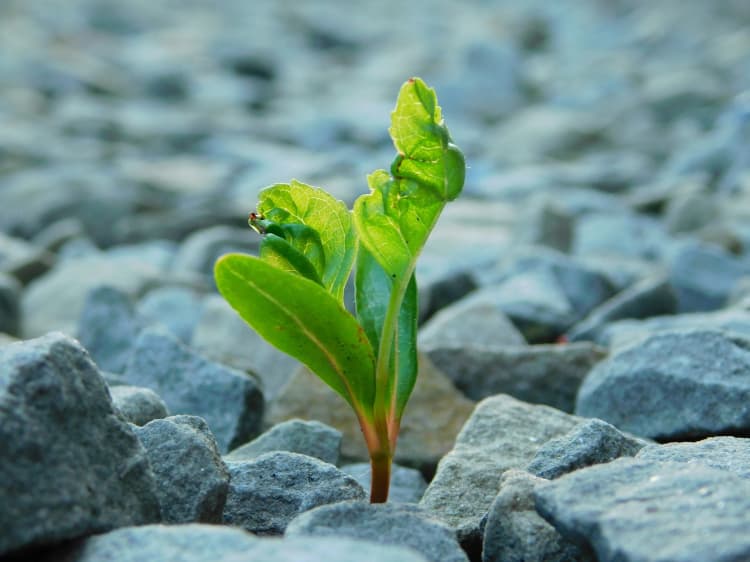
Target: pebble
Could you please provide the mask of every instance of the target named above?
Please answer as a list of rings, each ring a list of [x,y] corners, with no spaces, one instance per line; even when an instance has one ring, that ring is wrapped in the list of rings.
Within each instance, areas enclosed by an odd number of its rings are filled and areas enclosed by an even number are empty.
[[[283,535],[292,518],[317,506],[348,500],[365,500],[365,494],[361,486],[351,477],[330,464],[306,455],[283,451],[265,453],[253,460],[227,462],[230,481],[223,517],[224,524],[241,527],[258,535]]]
[[[169,415],[168,408],[161,398],[150,389],[125,385],[112,385],[108,379],[106,383],[110,386],[109,391],[114,405],[127,421],[138,426],[143,426],[153,420],[164,418]]]
[[[219,453],[216,441],[205,421],[198,417],[183,415],[154,420],[134,430],[145,449],[156,480],[162,521],[168,524],[195,523],[221,523],[229,486],[229,473]]]
[[[0,482],[0,520],[3,530],[0,540],[0,556],[16,550],[52,544],[123,526],[158,522],[160,518],[155,481],[145,450],[125,421],[116,414],[104,380],[84,349],[74,340],[59,333],[52,333],[41,338],[0,346],[0,472],[4,475]]]

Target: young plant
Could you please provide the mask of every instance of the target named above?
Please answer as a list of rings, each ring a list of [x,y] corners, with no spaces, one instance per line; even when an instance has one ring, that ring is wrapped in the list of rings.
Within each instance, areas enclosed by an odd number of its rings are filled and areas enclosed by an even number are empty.
[[[357,417],[369,451],[372,473],[370,502],[387,501],[391,467],[403,413],[417,377],[417,288],[414,275],[417,259],[445,204],[461,194],[466,167],[461,151],[452,143],[433,90],[416,77],[402,85],[392,117],[389,131],[398,154],[388,170],[377,170],[368,177],[370,193],[357,198],[352,211],[323,190],[295,181],[271,186],[261,191],[256,212],[250,214],[249,225],[263,236],[258,257],[231,253],[218,259],[214,270],[218,290],[243,319],[271,344],[305,364],[350,405]],[[355,262],[355,317],[343,305],[344,288]]]

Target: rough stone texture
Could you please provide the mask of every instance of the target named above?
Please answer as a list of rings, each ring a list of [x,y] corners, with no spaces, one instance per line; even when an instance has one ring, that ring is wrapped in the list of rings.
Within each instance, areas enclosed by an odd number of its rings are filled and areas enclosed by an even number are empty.
[[[566,334],[569,341],[588,340],[595,340],[600,330],[607,324],[614,321],[628,318],[639,319],[662,315],[675,314],[677,309],[677,299],[673,289],[667,278],[663,274],[643,279],[615,295],[591,311],[583,320],[572,327],[570,331]]]
[[[583,380],[594,365],[606,357],[606,350],[598,346],[585,342],[562,345],[551,344],[514,347],[463,345],[425,346],[422,350],[453,382],[469,399],[477,400],[500,393],[508,394],[526,402],[545,404],[567,412],[574,411],[577,392]]]
[[[416,384],[403,418],[394,462],[419,469],[426,473],[432,472],[439,459],[452,447],[455,437],[473,409],[473,403],[460,394],[442,372],[435,368],[426,356],[422,355]],[[342,462],[369,460],[369,456],[357,421],[349,406],[326,385],[306,369],[302,368],[296,372],[270,407],[268,420],[272,425],[291,418],[318,420],[341,431],[343,435],[342,448]]]
[[[88,351],[101,369],[115,373],[123,373],[131,354],[138,334],[145,326],[135,316],[134,305],[129,295],[115,288],[108,286],[102,286],[93,289],[87,294],[78,324],[77,337]]]
[[[234,446],[246,442],[258,434],[263,414],[263,397],[254,380],[246,374],[208,360],[183,345],[173,335],[163,330],[150,328],[143,331],[137,339],[124,375],[129,384],[151,388],[163,399],[172,414],[186,414],[200,416],[206,420],[219,445],[220,451],[225,452]]]
[[[613,426],[598,419],[591,419],[582,423],[566,434],[550,440],[539,449],[525,470],[531,474],[546,479],[553,479],[583,467],[608,462],[622,456],[634,456],[648,443],[621,433]]]
[[[230,486],[224,511],[224,523],[240,527],[259,535],[281,535],[294,517],[317,506],[347,500],[361,500],[365,498],[364,490],[352,477],[340,471],[334,466],[314,458],[290,452],[272,452],[263,455],[254,460],[226,463],[230,473]]]
[[[455,528],[462,544],[469,552],[476,551],[481,539],[480,522],[498,492],[500,477],[505,470],[525,467],[544,443],[569,431],[583,420],[546,406],[530,405],[505,395],[498,395],[479,402],[475,410],[457,437],[454,448],[441,460],[434,478],[428,487],[419,505],[428,512]]]
[[[229,484],[229,473],[219,454],[216,442],[205,421],[198,417],[181,415],[153,421],[134,430],[144,446],[157,482],[157,494],[160,504],[162,519],[165,523],[221,523]]]
[[[148,388],[136,387],[125,385],[110,386],[110,394],[114,405],[125,418],[129,422],[139,426],[142,426],[153,420],[167,417],[169,414],[168,408],[162,399],[154,392]]]
[[[347,501],[315,508],[296,517],[287,527],[286,536],[335,536],[366,540],[381,544],[411,547],[422,554],[431,562],[468,562],[468,558],[457,542],[455,532],[445,524],[428,517],[415,506],[392,504],[375,504]]]
[[[565,539],[546,521],[536,511],[533,492],[535,488],[546,480],[520,470],[512,469],[505,472],[500,479],[500,491],[492,503],[486,519],[481,562],[594,562],[592,558],[586,555],[577,547]]]
[[[240,529],[204,524],[189,524],[176,526],[152,525],[125,528],[89,538],[68,547],[64,553],[56,553],[40,562],[264,562],[271,560],[278,562],[366,562],[427,562],[424,557],[410,549],[377,545],[368,542],[339,538],[298,537],[290,539],[258,538]]]
[[[341,432],[318,421],[307,421],[294,419],[279,423],[252,441],[233,450],[224,458],[228,461],[234,461],[251,460],[267,452],[280,451],[285,451],[297,453],[317,458],[330,464],[337,465],[339,460],[342,436]]]
[[[538,486],[534,491],[537,510],[567,538],[594,553],[600,562],[632,562],[646,560],[656,562],[678,561],[693,562],[712,560],[739,562],[750,558],[750,536],[747,531],[750,502],[750,482],[728,472],[714,469],[699,464],[667,463],[622,458],[606,464],[585,468]]]
[[[494,305],[484,302],[474,302],[470,300],[460,300],[440,310],[421,327],[418,336],[420,349],[450,346],[472,345],[503,346],[522,346],[527,344],[522,335],[509,319]]]
[[[620,350],[594,368],[581,386],[575,412],[581,416],[602,418],[620,429],[641,436],[657,439],[695,438],[736,431],[745,434],[750,430],[750,349],[750,340],[726,332],[714,330],[692,330],[660,333]]]
[[[699,464],[727,471],[745,479],[750,479],[750,439],[725,436],[708,438],[697,442],[671,443],[660,445],[649,445],[639,451],[635,458],[652,461],[681,462],[691,464]]]
[[[136,295],[151,284],[158,284],[162,276],[159,270],[150,264],[131,258],[114,258],[107,256],[92,256],[79,259],[62,261],[46,274],[38,278],[28,286],[21,299],[22,323],[22,334],[26,337],[35,337],[54,329],[71,334],[75,332],[86,297],[91,289],[102,285],[110,286],[129,295]]]
[[[299,362],[270,345],[245,323],[223,298],[216,294],[205,298],[200,319],[193,332],[191,346],[208,358],[230,366],[256,375],[261,383],[264,396],[268,402],[273,399],[299,366]]]
[[[427,486],[426,482],[423,476],[418,470],[393,463],[391,470],[391,474],[388,503],[417,503],[422,497]],[[341,470],[355,478],[369,496],[371,480],[371,467],[369,463],[356,463],[342,466]]]
[[[86,352],[77,342],[59,333],[53,333],[41,338],[0,347],[0,516],[0,555],[16,549],[52,543],[131,524],[143,524],[158,521],[159,511],[154,482],[145,451],[128,425],[114,410],[104,381]]]

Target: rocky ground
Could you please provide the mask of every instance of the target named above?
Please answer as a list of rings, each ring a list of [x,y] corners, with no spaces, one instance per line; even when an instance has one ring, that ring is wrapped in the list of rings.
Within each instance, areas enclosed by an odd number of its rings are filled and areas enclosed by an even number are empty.
[[[743,0],[416,2],[102,0],[6,0],[0,3],[0,556],[11,560],[235,562],[246,561],[638,561],[750,561],[750,5]],[[258,339],[214,291],[210,271],[216,257],[229,251],[255,251],[259,241],[245,224],[260,187],[294,178],[324,187],[350,203],[366,189],[365,174],[391,163],[388,116],[400,84],[414,74],[435,87],[454,139],[465,150],[469,167],[464,196],[448,206],[420,263],[422,358],[418,386],[405,414],[389,504],[373,506],[364,501],[369,475],[359,429],[344,403],[305,370]]]

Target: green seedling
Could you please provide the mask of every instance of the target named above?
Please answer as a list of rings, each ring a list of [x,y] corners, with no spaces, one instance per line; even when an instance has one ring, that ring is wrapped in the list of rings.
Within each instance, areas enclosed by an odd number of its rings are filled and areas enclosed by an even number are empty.
[[[355,412],[368,448],[372,467],[371,503],[387,501],[391,467],[403,413],[417,377],[417,288],[414,274],[417,259],[445,204],[459,196],[464,183],[465,161],[461,151],[452,143],[434,92],[416,77],[401,87],[389,130],[398,154],[388,170],[377,170],[368,177],[370,192],[357,198],[352,211],[325,191],[294,180],[268,187],[260,193],[256,212],[250,214],[249,225],[263,236],[258,257],[242,254],[223,255],[214,266],[217,288],[238,314],[268,342],[305,364],[347,402]],[[344,288],[355,264],[355,315],[343,307]]]

